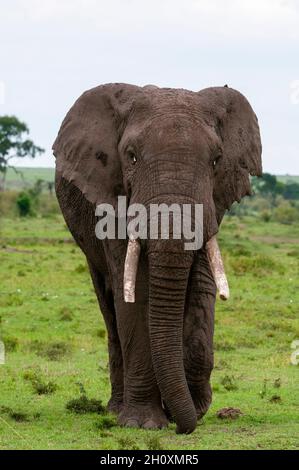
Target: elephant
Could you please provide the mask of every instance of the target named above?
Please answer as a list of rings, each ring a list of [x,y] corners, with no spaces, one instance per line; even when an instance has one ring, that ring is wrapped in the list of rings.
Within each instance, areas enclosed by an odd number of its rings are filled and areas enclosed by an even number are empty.
[[[182,89],[162,88],[151,85],[143,87],[120,83],[101,85],[87,91],[78,99],[65,117],[53,146],[56,163],[55,189],[61,210],[72,236],[86,257],[96,295],[107,329],[111,391],[108,410],[117,414],[119,424],[123,426],[150,429],[164,429],[172,419],[176,424],[176,432],[186,434],[193,432],[198,422],[206,413],[212,401],[210,378],[213,366],[214,313],[218,287],[223,298],[228,297],[225,275],[216,236],[225,213],[233,203],[251,194],[250,175],[260,176],[262,172],[262,148],[258,120],[250,104],[242,94],[226,85],[204,89],[198,92]],[[104,203],[116,208],[119,195],[126,197],[129,205],[139,203],[148,208],[150,204],[203,204],[203,245],[197,250],[185,250],[181,239],[153,239],[143,240],[119,239],[98,239],[94,234],[98,219],[95,212],[97,206]],[[130,291],[124,294],[124,286]]]

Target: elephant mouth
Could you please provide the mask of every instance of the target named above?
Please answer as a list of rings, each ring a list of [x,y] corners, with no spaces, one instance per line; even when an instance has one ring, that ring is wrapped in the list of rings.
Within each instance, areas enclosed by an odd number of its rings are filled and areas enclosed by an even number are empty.
[[[123,287],[124,297],[124,301],[127,303],[135,303],[135,290],[138,266],[141,249],[139,240],[130,238],[128,242],[127,250],[124,269]],[[205,246],[212,274],[218,291],[220,299],[224,301],[228,300],[230,295],[228,282],[221,253],[216,236],[213,236],[206,244]]]

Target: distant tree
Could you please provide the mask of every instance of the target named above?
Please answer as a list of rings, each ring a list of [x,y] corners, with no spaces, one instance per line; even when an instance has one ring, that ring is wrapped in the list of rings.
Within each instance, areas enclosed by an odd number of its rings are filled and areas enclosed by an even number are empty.
[[[299,184],[297,183],[293,183],[289,182],[285,185],[282,195],[283,193],[283,197],[288,200],[299,200]]]
[[[277,177],[268,173],[264,173],[261,178],[253,178],[252,183],[253,188],[255,193],[259,194],[262,197],[268,198],[271,202],[272,207],[276,206],[276,202],[277,196],[283,195],[285,188],[285,184],[277,180]]]
[[[17,173],[22,173],[12,165],[10,163],[13,158],[21,158],[28,157],[34,158],[38,155],[44,152],[44,150],[34,144],[32,140],[26,138],[26,136],[29,132],[27,125],[14,116],[0,116],[0,186],[0,190],[4,190],[7,173],[8,169],[11,168]]]
[[[272,175],[268,173],[264,173],[262,177],[258,180],[257,181],[257,189],[260,194],[276,194],[277,192],[277,188],[278,182],[276,176]]]

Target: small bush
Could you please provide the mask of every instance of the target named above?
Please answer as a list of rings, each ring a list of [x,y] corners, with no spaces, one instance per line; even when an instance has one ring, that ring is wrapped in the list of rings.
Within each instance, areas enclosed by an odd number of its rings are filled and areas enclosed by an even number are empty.
[[[282,403],[282,400],[280,396],[276,394],[274,395],[269,399],[270,403],[273,403],[278,404]]]
[[[80,274],[83,273],[88,272],[88,270],[87,265],[81,264],[80,264],[75,268],[75,272]]]
[[[19,344],[19,340],[17,338],[13,337],[4,337],[3,340],[3,344],[4,342],[6,352],[15,352],[17,349]]]
[[[79,388],[81,394],[79,398],[73,399],[67,402],[66,409],[77,414],[94,413],[102,414],[106,411],[102,404],[100,400],[93,399],[89,399],[83,384],[80,382],[75,383]]]
[[[106,331],[103,329],[98,329],[96,332],[96,336],[100,338],[105,338],[106,334]]]
[[[29,421],[29,417],[26,413],[15,411],[11,411],[9,414],[9,415],[14,421],[19,422],[27,422]]]
[[[46,358],[52,361],[58,361],[69,354],[70,354],[71,350],[71,346],[67,343],[63,342],[57,342],[46,344],[38,341],[34,341],[31,345],[30,349],[34,351],[38,355]]]
[[[115,417],[107,415],[102,415],[104,416],[100,416],[99,420],[95,423],[95,428],[99,430],[108,430],[115,426],[116,426],[116,424]]]
[[[39,395],[47,395],[52,394],[56,391],[58,387],[57,386],[54,382],[50,381],[49,382],[45,382],[38,373],[37,371],[27,370],[23,375],[24,380],[29,381],[31,384],[35,393]]]
[[[267,223],[270,222],[271,218],[271,212],[267,210],[263,210],[261,213],[261,217],[260,215],[262,221]]]
[[[119,450],[140,450],[140,449],[136,442],[132,439],[128,437],[122,437],[117,440]]]
[[[282,224],[290,225],[294,223],[298,222],[299,216],[299,212],[297,208],[292,206],[289,202],[282,202],[274,211],[274,220]]]
[[[20,216],[23,217],[33,215],[33,203],[32,199],[29,194],[25,192],[21,192],[18,197],[16,201],[18,211]]]
[[[12,419],[17,422],[26,422],[30,421],[30,418],[28,414],[24,412],[12,410],[10,407],[2,406],[0,408],[0,413],[6,414]]]
[[[153,435],[154,436],[150,436],[145,439],[145,442],[147,450],[165,450],[162,446],[158,437]]]
[[[85,395],[81,395],[79,398],[73,399],[67,402],[66,407],[66,409],[72,412],[77,414],[96,413],[100,414],[104,412],[106,410],[103,406],[101,401],[94,399],[90,399]]]
[[[221,385],[228,391],[234,391],[238,389],[235,378],[233,376],[225,375],[220,381]]]
[[[59,317],[60,321],[72,321],[74,317],[74,316],[71,310],[67,307],[63,307],[60,311]]]

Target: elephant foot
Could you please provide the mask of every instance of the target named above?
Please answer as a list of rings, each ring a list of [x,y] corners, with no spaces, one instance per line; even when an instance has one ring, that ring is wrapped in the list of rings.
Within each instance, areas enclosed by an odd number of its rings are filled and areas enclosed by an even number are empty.
[[[107,405],[107,409],[109,412],[117,415],[120,414],[123,408],[123,402],[121,399],[111,398],[108,403]]]
[[[165,414],[161,408],[157,406],[130,406],[124,407],[119,415],[118,422],[121,426],[148,429],[161,429],[167,427],[169,422]]]

